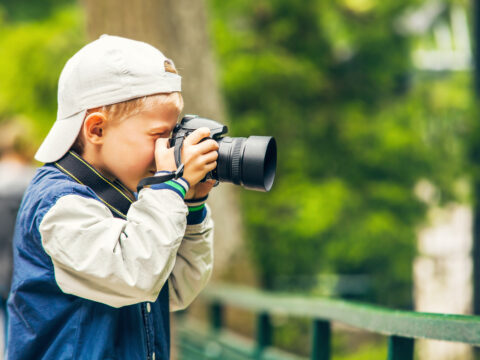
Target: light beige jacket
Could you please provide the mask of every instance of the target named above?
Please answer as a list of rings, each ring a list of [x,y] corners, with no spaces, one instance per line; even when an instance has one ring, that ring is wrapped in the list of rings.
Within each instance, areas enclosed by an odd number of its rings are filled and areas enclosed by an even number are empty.
[[[124,306],[146,301],[154,302],[164,284],[168,281],[171,311],[182,309],[189,305],[207,283],[212,273],[213,257],[213,223],[207,206],[207,217],[199,225],[187,225],[186,218],[188,209],[181,197],[171,190],[165,189],[152,190],[147,188],[140,191],[138,200],[131,205],[126,220],[115,218],[104,204],[94,199],[73,194],[61,197],[44,217],[39,227],[43,246],[53,262],[56,282],[63,292],[116,307]]]

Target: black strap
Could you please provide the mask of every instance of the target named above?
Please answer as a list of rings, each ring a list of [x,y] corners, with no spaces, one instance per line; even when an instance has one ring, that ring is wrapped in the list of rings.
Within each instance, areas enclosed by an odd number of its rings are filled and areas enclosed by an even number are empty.
[[[125,218],[130,206],[134,202],[134,197],[131,191],[118,181],[111,181],[103,176],[91,165],[74,152],[70,151],[62,158],[54,163],[56,167],[76,181],[91,188],[104,204],[108,206],[114,216],[118,217]]]
[[[165,174],[157,175],[150,177],[145,178],[140,181],[137,187],[137,192],[139,192],[143,187],[161,183],[174,179],[178,179],[179,178],[183,175],[184,166],[182,163],[177,169],[175,172],[170,172]]]

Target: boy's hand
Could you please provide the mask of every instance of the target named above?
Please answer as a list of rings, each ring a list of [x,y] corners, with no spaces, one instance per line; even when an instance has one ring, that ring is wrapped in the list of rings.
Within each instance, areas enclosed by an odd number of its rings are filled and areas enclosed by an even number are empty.
[[[168,148],[168,138],[157,138],[155,145],[155,153],[156,171],[175,171],[176,167],[174,155],[174,148]]]
[[[211,139],[200,141],[203,139],[210,136],[210,130],[207,128],[199,128],[186,137],[183,143],[182,152],[182,161],[185,167],[183,176],[190,184],[191,188],[187,195],[187,198],[197,198],[206,196],[216,182],[210,181],[198,184],[206,175],[209,172],[216,168],[218,155],[217,151],[219,147],[217,142]],[[170,171],[176,170],[173,148],[166,149],[168,139],[161,138],[157,140],[155,150],[155,156],[157,171],[165,170]]]
[[[182,154],[182,161],[185,167],[183,176],[190,184],[191,188],[193,188],[205,177],[207,173],[215,169],[217,165],[218,151],[219,146],[216,140],[208,139],[204,141],[201,140],[210,136],[210,130],[207,128],[199,128],[186,137],[183,143]],[[200,186],[199,190],[204,187],[206,188],[209,186]],[[207,192],[211,189],[211,185]],[[197,194],[195,197],[199,197]]]

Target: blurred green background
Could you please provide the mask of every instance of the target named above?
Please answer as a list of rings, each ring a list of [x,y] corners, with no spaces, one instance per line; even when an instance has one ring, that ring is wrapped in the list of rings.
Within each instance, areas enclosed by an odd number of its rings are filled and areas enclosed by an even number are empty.
[[[467,66],[438,67],[438,63],[415,58],[415,54],[436,49],[435,26],[451,22],[451,12],[459,9],[469,15],[471,3],[458,0],[443,1],[436,12],[425,6],[428,2],[417,0],[326,0],[304,1],[280,0],[208,0],[208,13],[212,43],[219,68],[221,89],[226,102],[233,135],[266,134],[275,136],[278,144],[278,168],[276,184],[268,195],[247,191],[242,192],[242,204],[246,222],[248,249],[263,287],[278,290],[299,290],[312,293],[332,292],[322,273],[365,283],[359,293],[347,289],[338,295],[401,308],[412,308],[412,264],[416,251],[417,229],[424,221],[429,207],[453,202],[469,203],[474,165],[468,154],[475,139],[473,74],[467,57]],[[59,74],[66,60],[86,42],[83,11],[78,3],[69,0],[29,1],[0,0],[0,121],[14,118],[29,125],[33,148],[40,143],[56,116],[56,88]],[[415,29],[415,17],[432,20]],[[424,197],[417,191],[422,184],[432,190]],[[459,46],[453,38],[451,47]]]
[[[465,138],[469,130],[469,109],[473,93],[470,71],[436,72],[417,70],[412,63],[412,50],[421,42],[428,46],[428,33],[420,37],[400,33],[395,24],[406,11],[422,2],[416,1],[247,1],[212,1],[213,26],[217,55],[221,62],[222,82],[234,129],[243,133],[274,134],[279,144],[279,161],[278,180],[270,196],[249,192],[243,194],[251,253],[259,267],[263,285],[270,288],[284,287],[286,279],[323,273],[368,275],[373,285],[369,299],[377,303],[403,307],[411,305],[412,261],[415,253],[416,227],[424,218],[427,205],[415,196],[414,189],[420,179],[428,179],[438,194],[432,201],[444,202],[466,195],[456,184],[467,172]]]
[[[416,226],[423,221],[428,204],[414,194],[415,185],[423,179],[434,185],[435,195],[426,202],[468,201],[469,167],[467,153],[473,93],[472,71],[435,71],[419,69],[412,62],[412,52],[417,47],[429,47],[432,35],[428,30],[419,35],[401,32],[396,25],[409,10],[423,4],[418,0],[378,2],[370,0],[316,1],[305,2],[285,1],[212,0],[208,3],[212,37],[233,134],[271,134],[277,138],[279,154],[277,179],[274,188],[268,195],[245,191],[242,196],[248,234],[246,238],[264,287],[279,289],[291,286],[291,279],[304,279],[297,283],[308,288],[316,284],[316,276],[321,273],[368,275],[371,285],[369,300],[385,305],[411,307],[412,261],[415,254]],[[43,139],[56,115],[56,88],[59,74],[66,60],[86,42],[82,10],[76,2],[67,0],[33,1],[0,0],[0,119],[15,117],[31,126],[32,143],[36,145]],[[448,18],[449,6],[469,4],[459,1],[448,1],[442,15]]]

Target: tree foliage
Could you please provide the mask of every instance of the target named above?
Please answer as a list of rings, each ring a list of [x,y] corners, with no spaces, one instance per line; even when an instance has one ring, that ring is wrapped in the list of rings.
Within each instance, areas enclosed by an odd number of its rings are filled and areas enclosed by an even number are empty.
[[[255,259],[264,286],[275,288],[282,277],[314,276],[321,272],[347,274],[369,274],[376,290],[371,300],[392,305],[409,306],[411,293],[412,262],[415,252],[416,227],[424,217],[426,206],[414,193],[415,184],[423,177],[436,185],[439,201],[449,201],[457,196],[454,184],[462,174],[463,150],[459,137],[465,132],[466,115],[470,99],[467,73],[440,77],[416,73],[410,61],[410,51],[414,38],[397,33],[394,22],[406,9],[419,3],[415,0],[382,2],[365,0],[319,1],[301,2],[281,0],[271,1],[212,1],[212,31],[222,72],[222,82],[234,131],[237,136],[256,134],[274,135],[278,143],[278,170],[275,187],[269,194],[243,192],[251,253]]]
[[[70,5],[60,6],[54,1],[44,5],[41,11],[30,14],[25,8],[25,14],[21,10],[23,6],[28,7],[25,1],[20,3],[16,11],[6,11],[14,8],[13,2],[3,1],[0,4],[0,31],[0,63],[0,120],[13,117],[18,118],[29,124],[32,130],[32,142],[38,143],[45,136],[56,117],[57,103],[56,98],[58,77],[63,66],[67,60],[85,41],[83,30],[83,17],[78,8]]]

